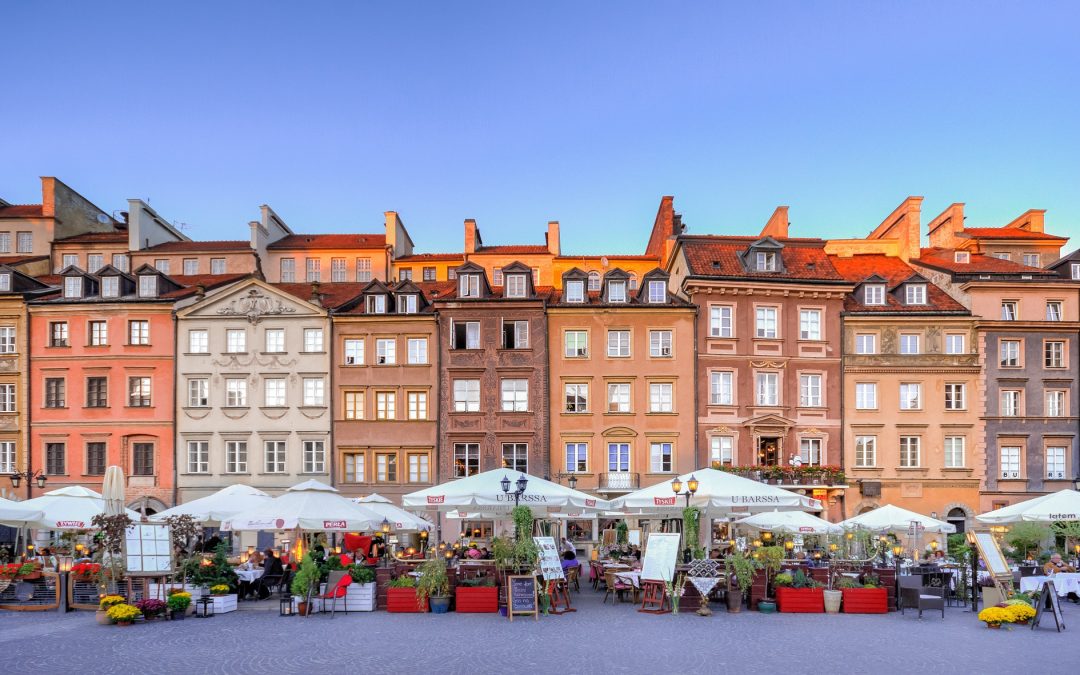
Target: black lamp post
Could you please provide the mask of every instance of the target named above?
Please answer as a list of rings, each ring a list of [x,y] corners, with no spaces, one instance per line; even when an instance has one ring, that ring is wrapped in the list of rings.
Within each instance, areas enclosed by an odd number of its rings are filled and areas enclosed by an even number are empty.
[[[524,493],[526,489],[528,481],[524,474],[521,474],[515,483],[516,490],[511,493],[510,489],[511,481],[505,474],[503,478],[500,482],[502,490],[505,494],[512,494],[515,500],[515,507],[519,505],[520,498]]]
[[[699,486],[699,482],[693,474],[687,481],[687,488],[686,492],[682,492],[682,481],[677,477],[671,481],[671,485],[673,492],[678,496],[684,496],[686,499],[686,506],[689,507],[691,496],[696,493]]]
[[[389,558],[390,554],[389,547],[389,534],[391,526],[388,520],[384,518],[380,526],[380,530],[383,540],[383,549],[385,561],[388,566],[389,563]]]
[[[13,488],[18,489],[23,479],[27,480],[28,482],[36,480],[36,484],[39,489],[43,489],[46,486],[47,476],[43,471],[27,471],[23,472],[14,472],[9,475]]]

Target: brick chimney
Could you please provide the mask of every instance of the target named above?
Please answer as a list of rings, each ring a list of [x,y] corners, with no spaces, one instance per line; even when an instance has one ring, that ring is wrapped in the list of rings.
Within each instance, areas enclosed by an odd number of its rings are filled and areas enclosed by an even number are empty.
[[[1044,233],[1044,223],[1045,209],[1030,209],[1006,225],[1005,228],[1017,228],[1035,233]]]
[[[789,206],[778,206],[759,235],[763,237],[769,236],[775,238],[787,238],[789,227],[788,212]]]
[[[546,241],[548,252],[554,256],[559,256],[561,248],[559,222],[557,221],[549,221],[547,227]]]
[[[867,236],[867,240],[893,240],[897,241],[898,256],[905,261],[919,257],[921,248],[921,205],[924,198],[920,196],[909,196],[895,209]]]
[[[317,306],[322,306],[320,290],[320,282],[316,281],[313,281],[311,287],[311,296],[309,301],[313,304]]]
[[[475,253],[478,248],[482,246],[482,243],[479,231],[477,227],[475,219],[465,219],[464,224],[465,237],[464,248],[465,255]]]
[[[964,203],[953,203],[929,223],[928,228],[929,245],[933,248],[956,248],[959,243],[958,232],[964,228]]]

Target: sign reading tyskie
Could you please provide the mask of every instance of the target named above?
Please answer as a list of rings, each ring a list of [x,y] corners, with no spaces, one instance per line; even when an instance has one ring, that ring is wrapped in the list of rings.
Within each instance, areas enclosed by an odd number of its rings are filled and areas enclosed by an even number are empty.
[[[436,496],[427,496],[427,504],[441,504],[445,503],[445,495],[438,495]]]

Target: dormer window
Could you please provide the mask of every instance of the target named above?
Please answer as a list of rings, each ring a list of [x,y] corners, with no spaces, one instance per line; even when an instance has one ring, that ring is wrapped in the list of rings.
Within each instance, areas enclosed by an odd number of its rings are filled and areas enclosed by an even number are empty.
[[[666,293],[666,282],[659,280],[650,280],[648,283],[648,302],[652,304],[660,304],[665,303],[667,298]]]
[[[71,277],[65,277],[64,290],[64,298],[81,298],[83,294],[83,281],[82,277],[73,276]]]
[[[367,295],[366,312],[369,314],[386,314],[386,297],[383,295]]]
[[[608,302],[613,303],[622,303],[626,302],[626,285],[624,281],[610,281],[608,285]]]
[[[566,301],[569,303],[584,303],[584,282],[580,280],[571,280],[566,282]]]
[[[1070,263],[1071,279],[1076,280],[1080,280],[1080,263],[1074,263]]]
[[[599,291],[601,287],[601,275],[596,271],[592,271],[588,273],[588,291]]]
[[[954,262],[959,263],[965,264],[970,263],[970,253],[965,251],[956,251],[954,254]]]
[[[459,297],[479,297],[480,293],[480,276],[477,274],[463,274],[459,276]]]
[[[880,284],[867,284],[864,288],[864,305],[881,305],[885,304],[885,286]]]
[[[101,293],[102,297],[111,298],[119,297],[120,278],[115,276],[109,276],[100,278],[101,286]]]
[[[0,276],[0,292],[4,292],[11,291],[11,273],[2,273]]]
[[[768,272],[775,272],[777,268],[777,253],[768,251],[764,252],[759,251],[755,255],[755,268],[757,271]]]
[[[413,294],[398,295],[398,312],[404,314],[413,314],[417,313],[417,296]]]
[[[906,287],[906,296],[905,300],[907,305],[926,305],[926,285],[920,283],[918,284],[908,284]]]
[[[138,295],[145,298],[156,297],[158,293],[158,277],[155,275],[139,275],[139,282]]]
[[[506,274],[505,293],[506,297],[517,298],[522,298],[526,297],[526,275],[522,274]]]

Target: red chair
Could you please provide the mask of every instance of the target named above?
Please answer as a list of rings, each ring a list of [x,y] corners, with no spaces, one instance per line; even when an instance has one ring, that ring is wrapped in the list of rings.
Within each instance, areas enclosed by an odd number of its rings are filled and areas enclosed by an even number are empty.
[[[336,602],[338,598],[346,598],[347,592],[347,588],[352,582],[352,577],[345,571],[331,571],[328,576],[327,588],[327,592],[320,596],[323,600],[332,599],[331,612],[331,618],[333,618],[336,607]],[[345,609],[347,612],[347,600],[345,600]]]

